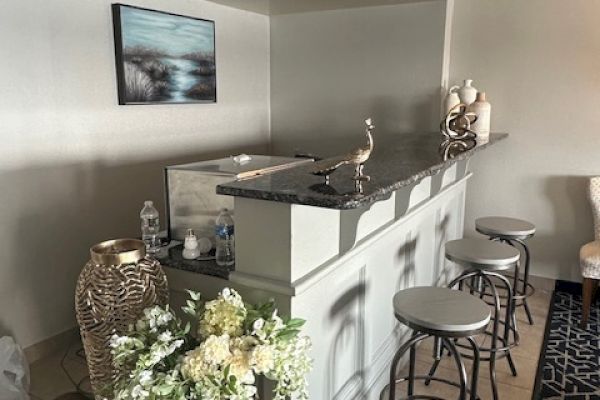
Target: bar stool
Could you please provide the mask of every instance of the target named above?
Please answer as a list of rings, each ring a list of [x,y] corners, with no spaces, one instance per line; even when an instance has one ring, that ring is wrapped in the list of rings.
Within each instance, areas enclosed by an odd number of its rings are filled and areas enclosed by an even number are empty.
[[[516,264],[513,284],[515,307],[523,306],[525,310],[530,326],[535,324],[526,299],[534,294],[535,288],[529,283],[530,253],[526,240],[535,235],[535,227],[531,222],[513,218],[492,216],[479,218],[475,222],[476,230],[484,235],[488,236],[492,240],[497,240],[508,244],[516,248],[516,242],[523,248],[525,256],[524,265],[523,278],[520,278],[519,263]]]
[[[515,267],[519,259],[521,253],[515,248],[505,244],[483,239],[460,239],[447,242],[445,248],[446,258],[464,267],[464,272],[449,284],[449,288],[456,287],[463,291],[467,283],[471,294],[483,298],[488,288],[491,294],[493,310],[492,317],[492,330],[484,332],[492,339],[489,347],[481,347],[479,352],[488,353],[490,356],[478,357],[481,361],[489,361],[489,369],[493,395],[493,399],[498,399],[497,386],[495,374],[495,363],[498,358],[506,358],[513,376],[517,375],[516,367],[509,350],[516,345],[519,340],[514,309],[513,290],[510,281],[503,275],[498,273]],[[502,304],[498,289],[506,290],[506,315],[502,317],[501,312]],[[438,363],[437,359],[429,374],[434,375]],[[456,342],[457,346],[463,349],[467,349],[467,345]],[[461,353],[462,356],[468,359],[472,358],[470,354]],[[503,331],[499,332],[502,324]],[[495,284],[492,278],[496,280]]]
[[[459,399],[466,400],[469,393],[471,400],[477,399],[477,383],[479,367],[479,348],[473,337],[484,332],[491,319],[489,307],[481,300],[464,292],[441,287],[413,287],[399,292],[394,296],[393,303],[395,316],[399,321],[413,330],[413,334],[408,342],[404,343],[394,356],[390,371],[390,382],[381,393],[380,399],[386,399],[385,392],[388,391],[387,400],[396,400],[396,383],[408,382],[407,399],[432,399],[443,400],[439,397],[414,394],[414,383],[418,380],[432,380],[456,387],[460,389]],[[459,383],[445,379],[428,376],[415,376],[416,348],[417,344],[430,337],[439,338],[453,356],[459,373]],[[473,365],[470,389],[467,388],[467,373],[459,352],[451,339],[460,339],[468,341],[473,354]],[[401,378],[397,378],[398,363],[407,351],[410,351],[408,376]]]

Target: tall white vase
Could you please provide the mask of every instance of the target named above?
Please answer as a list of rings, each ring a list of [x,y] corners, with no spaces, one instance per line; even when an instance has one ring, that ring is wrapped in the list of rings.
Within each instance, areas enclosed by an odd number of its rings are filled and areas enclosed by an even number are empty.
[[[460,98],[461,102],[468,106],[473,103],[476,99],[477,93],[477,89],[474,87],[472,85],[473,80],[469,79],[466,79],[463,86],[458,89],[458,94]]]

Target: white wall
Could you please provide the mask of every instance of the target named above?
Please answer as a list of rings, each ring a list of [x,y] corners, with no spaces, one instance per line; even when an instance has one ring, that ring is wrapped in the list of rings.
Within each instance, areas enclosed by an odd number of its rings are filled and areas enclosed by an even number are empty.
[[[269,17],[220,6],[201,0],[136,0],[129,4],[215,20],[218,87],[218,103],[207,105],[117,106],[117,98],[110,0],[19,0],[3,2],[0,17],[0,133],[3,149],[0,164],[0,336],[11,333],[25,347],[74,326],[73,296],[76,277],[89,256],[88,249],[93,243],[110,238],[137,235],[139,227],[138,213],[144,199],[152,197],[163,208],[162,169],[164,165],[243,151],[265,152],[269,138]]]
[[[475,87],[486,90],[492,106],[492,130],[508,131],[511,135],[508,140],[473,161],[472,169],[475,173],[467,200],[466,226],[472,228],[474,217],[493,214],[521,217],[536,223],[538,232],[531,242],[534,260],[533,273],[551,278],[579,279],[578,252],[580,246],[593,238],[591,215],[585,193],[587,175],[600,174],[600,140],[598,120],[600,105],[600,27],[597,20],[600,13],[600,2],[584,0],[456,0],[452,37],[451,76],[455,82],[468,77],[473,78]]]
[[[439,86],[441,81],[444,38],[445,1],[439,0],[419,3],[272,16],[271,21],[271,62],[272,144],[274,152],[290,154],[297,150],[310,151],[324,156],[362,143],[363,118],[372,115],[377,127],[376,135],[401,133],[409,131],[432,130],[438,123]]]

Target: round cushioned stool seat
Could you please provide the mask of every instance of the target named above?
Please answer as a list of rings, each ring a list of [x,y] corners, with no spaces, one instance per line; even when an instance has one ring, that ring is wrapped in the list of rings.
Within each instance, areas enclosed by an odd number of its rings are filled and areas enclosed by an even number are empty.
[[[494,237],[499,236],[509,238],[527,238],[533,236],[535,232],[535,227],[531,222],[513,218],[492,216],[490,217],[486,217],[478,218],[475,222],[476,230],[485,235]]]
[[[581,270],[583,278],[600,279],[600,241],[593,241],[583,246],[580,250],[580,263],[582,271]]]
[[[468,239],[460,239],[447,242],[445,246],[446,257],[450,260],[467,267],[476,267],[484,269],[497,270],[509,269],[518,261],[520,254],[518,250],[509,245],[484,239]]]
[[[400,291],[394,296],[393,304],[396,317],[411,328],[421,332],[438,332],[453,333],[459,336],[469,336],[484,329],[490,321],[490,311],[488,306],[480,299],[465,292],[441,287],[414,287]]]

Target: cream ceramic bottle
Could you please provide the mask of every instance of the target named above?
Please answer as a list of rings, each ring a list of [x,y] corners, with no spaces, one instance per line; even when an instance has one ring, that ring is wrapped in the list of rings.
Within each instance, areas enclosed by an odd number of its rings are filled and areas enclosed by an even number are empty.
[[[478,140],[485,141],[489,139],[491,118],[491,107],[490,103],[486,101],[486,97],[485,92],[478,92],[476,96],[476,100],[469,106],[469,110],[477,115],[477,119],[471,126],[471,130],[475,132]]]
[[[456,106],[461,103],[460,97],[457,92],[460,86],[454,86],[449,89],[447,94],[444,99],[443,106],[443,113],[442,117],[445,117],[449,112],[452,109]]]

